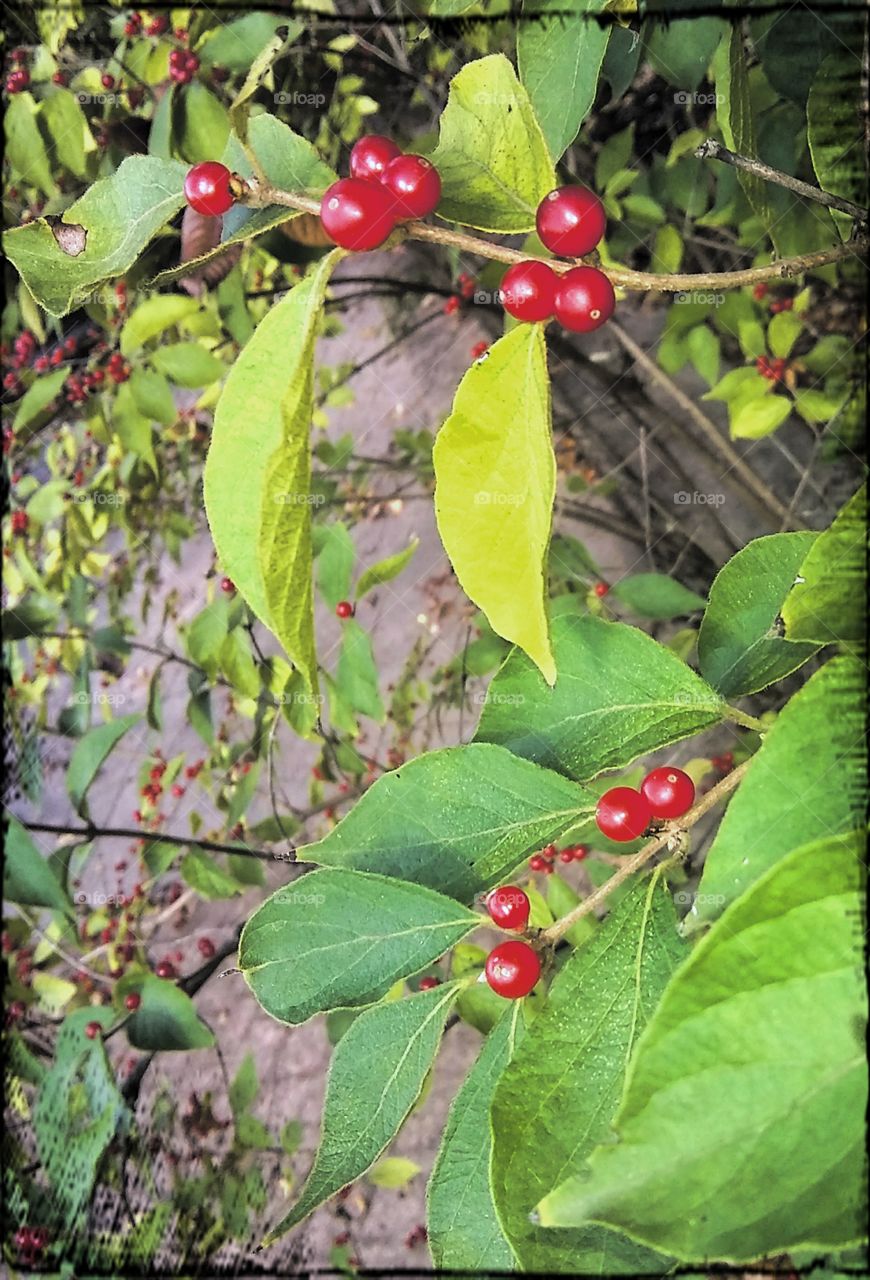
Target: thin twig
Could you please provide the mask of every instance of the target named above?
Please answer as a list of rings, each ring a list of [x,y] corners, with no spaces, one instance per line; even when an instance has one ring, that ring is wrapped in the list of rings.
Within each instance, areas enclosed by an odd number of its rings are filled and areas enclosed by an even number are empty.
[[[607,898],[611,892],[645,865],[662,849],[669,845],[675,838],[692,827],[741,781],[751,762],[751,758],[737,767],[712,789],[683,817],[667,824],[664,830],[635,854],[625,859],[615,873],[593,893],[582,901],[570,912],[538,935],[540,942],[553,944],[559,941],[579,919],[591,912]]]
[[[865,224],[868,220],[868,211],[853,202],[828,192],[782,172],[762,162],[731,151],[713,139],[706,139],[695,151],[695,158],[717,160],[785,188],[812,201],[837,210]]]

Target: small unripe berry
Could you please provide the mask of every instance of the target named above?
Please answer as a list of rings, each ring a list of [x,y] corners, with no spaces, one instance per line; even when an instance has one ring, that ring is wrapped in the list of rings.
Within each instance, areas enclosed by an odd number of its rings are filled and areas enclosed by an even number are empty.
[[[528,922],[530,911],[530,900],[522,889],[514,885],[507,885],[491,891],[486,900],[486,909],[492,921],[505,929],[523,930]]]
[[[558,278],[555,272],[543,261],[530,260],[526,262],[517,263],[510,267],[503,278],[500,289],[500,298],[505,310],[516,319],[526,322],[541,322],[553,316]]]
[[[538,954],[526,943],[519,940],[510,940],[499,945],[488,955],[485,966],[486,979],[491,988],[498,994],[506,998],[515,999],[524,997],[533,989],[540,977],[541,968]]]
[[[550,251],[563,257],[581,257],[591,252],[603,238],[606,228],[606,215],[602,201],[592,192],[579,184],[554,190],[543,199],[537,210],[536,225],[539,238]]]
[[[634,840],[642,836],[651,823],[653,816],[648,800],[639,792],[629,787],[621,786],[609,790],[599,799],[596,809],[595,817],[597,825],[604,835],[617,842],[626,842]]]

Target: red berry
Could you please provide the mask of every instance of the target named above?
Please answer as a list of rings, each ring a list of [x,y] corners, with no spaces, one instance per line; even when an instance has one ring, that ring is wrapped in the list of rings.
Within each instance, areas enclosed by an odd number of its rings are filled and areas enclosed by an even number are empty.
[[[107,90],[112,90],[115,86],[115,77],[108,73],[104,73],[101,77],[101,86]]]
[[[529,860],[528,865],[531,870],[537,872],[545,871],[548,865],[545,859],[540,854],[535,854]]]
[[[648,801],[640,792],[629,787],[622,786],[608,790],[598,801],[595,817],[597,825],[604,835],[617,842],[626,842],[639,838],[650,825],[653,815]]]
[[[592,251],[603,237],[606,229],[606,216],[603,204],[593,192],[582,186],[576,185],[555,189],[543,199],[537,210],[536,225],[539,238],[550,251],[564,257],[580,257]]]
[[[653,770],[645,777],[641,785],[641,793],[649,804],[654,817],[664,819],[671,819],[680,817],[690,809],[694,801],[695,787],[693,780],[685,771],[672,767],[661,767]]]
[[[197,949],[204,958],[212,958],[215,953],[215,946],[209,937],[202,937],[197,940]]]
[[[61,70],[57,70],[52,76],[52,82],[57,85],[63,86],[67,86],[67,74]]]
[[[146,28],[146,34],[153,36],[157,36],[162,34],[169,29],[169,17],[166,15],[159,15],[150,22]]]
[[[222,591],[229,594],[235,591],[234,584],[231,579],[227,577],[222,577],[220,585]]]
[[[157,965],[155,971],[157,977],[167,979],[175,978],[177,974],[176,968],[172,962],[168,960],[164,960]]]
[[[585,845],[577,845],[572,847],[573,861],[582,861],[589,855],[589,847]]]
[[[530,911],[530,900],[522,889],[514,885],[506,885],[491,892],[486,899],[486,910],[493,921],[504,929],[523,930],[528,922]]]
[[[529,260],[510,267],[503,278],[500,290],[502,304],[507,312],[519,321],[536,322],[546,320],[553,316],[558,278],[555,272],[543,261]]]
[[[593,591],[597,598],[604,598],[609,592],[610,588],[606,582],[600,581],[594,585]]]
[[[548,862],[553,862],[557,854],[557,848],[555,844],[550,843],[541,850],[541,855],[544,860]]]
[[[781,311],[788,311],[792,310],[793,306],[793,298],[787,297],[781,301],[780,306]]]
[[[433,989],[441,985],[440,980],[433,976],[421,978],[419,985],[419,990],[424,991]]]
[[[757,300],[761,300],[768,294],[768,285],[762,282],[756,285],[753,290],[753,295]]]
[[[85,1028],[85,1035],[90,1039],[95,1039],[100,1036],[102,1029],[101,1024],[96,1021],[90,1021]]]
[[[489,348],[489,344],[485,341],[480,341],[472,347],[470,354],[472,359],[475,360],[479,359]]]
[[[372,250],[382,245],[394,229],[396,220],[391,193],[377,182],[348,177],[335,183],[324,193],[321,204],[321,221],[326,234],[336,244],[346,249],[359,252]]]
[[[527,996],[539,980],[541,969],[539,957],[527,943],[517,940],[510,940],[499,945],[488,955],[485,966],[486,981],[497,994],[510,999],[515,999]]]
[[[615,296],[612,284],[606,275],[594,267],[582,266],[571,270],[560,277],[556,288],[554,309],[557,320],[568,331],[585,333],[594,331],[606,322],[612,314],[615,306]]]
[[[367,135],[358,140],[351,151],[349,166],[351,176],[355,178],[380,180],[387,165],[401,154],[399,147],[389,138],[379,135]]]
[[[18,509],[12,512],[11,519],[11,526],[13,534],[22,535],[26,533],[29,525],[29,517],[26,511]]]
[[[354,612],[354,607],[351,602],[344,600],[337,603],[335,610],[336,616],[342,619],[347,619],[353,616]]]
[[[178,783],[172,785],[171,791],[172,795],[177,798],[183,797],[185,793],[185,788]]]
[[[184,192],[187,202],[196,212],[208,216],[219,216],[228,211],[235,201],[229,187],[231,176],[230,170],[218,162],[207,161],[195,165],[188,171],[184,184]]]
[[[559,855],[560,860],[565,863],[571,863],[574,859],[573,847],[569,846],[561,851]]]
[[[443,308],[443,312],[449,315],[455,313],[459,308],[461,304],[461,298],[457,295],[451,295],[444,304]]]
[[[395,215],[399,220],[420,219],[433,212],[439,203],[441,195],[441,181],[437,169],[425,158],[415,155],[399,155],[384,168],[382,179],[384,186],[393,196]]]
[[[132,1012],[139,1008],[141,1004],[141,995],[137,993],[130,993],[125,997],[124,1004],[126,1009]]]

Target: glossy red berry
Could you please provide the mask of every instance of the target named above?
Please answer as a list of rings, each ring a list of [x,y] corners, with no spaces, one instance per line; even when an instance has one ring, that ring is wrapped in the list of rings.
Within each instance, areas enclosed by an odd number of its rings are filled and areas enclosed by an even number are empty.
[[[554,861],[557,854],[557,848],[555,844],[550,843],[541,850],[541,855],[544,860],[551,863]]]
[[[506,998],[515,999],[528,995],[540,978],[541,967],[538,955],[527,943],[519,940],[510,940],[499,945],[491,951],[487,958],[485,966],[486,979],[490,987],[498,994]]]
[[[503,278],[500,290],[500,297],[505,310],[516,319],[527,322],[537,322],[549,319],[554,313],[556,289],[559,281],[556,273],[543,261],[528,260],[511,266]]]
[[[52,83],[61,86],[66,86],[68,82],[67,73],[61,70],[59,70],[52,74]]]
[[[135,992],[129,994],[125,997],[124,1004],[127,1010],[132,1012],[138,1009],[141,1004],[141,995]]]
[[[197,940],[197,948],[201,955],[207,959],[212,958],[215,954],[215,946],[211,939],[207,937],[202,937]]]
[[[596,597],[601,598],[605,597],[609,592],[610,588],[608,584],[602,581],[598,581],[594,586],[593,590]]]
[[[97,1021],[90,1021],[85,1028],[85,1035],[90,1039],[95,1039],[100,1036],[102,1029],[101,1024]]]
[[[351,602],[344,600],[336,604],[335,612],[337,617],[344,620],[353,616],[354,612],[354,607]]]
[[[235,586],[231,579],[227,577],[222,577],[220,585],[222,591],[228,594],[235,592]]]
[[[567,272],[559,278],[556,290],[554,309],[556,318],[563,327],[573,332],[587,333],[596,330],[612,316],[615,305],[615,293],[608,277],[595,267],[581,266]]]
[[[543,199],[537,210],[536,225],[539,238],[550,251],[564,257],[580,257],[592,251],[603,237],[606,229],[606,214],[601,200],[591,190],[579,185],[557,188]]]
[[[400,149],[391,139],[381,135],[367,135],[358,140],[351,151],[349,164],[350,174],[354,178],[380,180],[387,165],[401,154]]]
[[[184,192],[187,202],[196,212],[208,216],[218,216],[228,211],[235,201],[229,187],[231,176],[230,170],[218,162],[207,161],[195,165],[188,171],[184,184]]]
[[[395,228],[396,219],[390,192],[378,182],[346,177],[335,183],[324,193],[321,204],[321,222],[328,237],[336,244],[346,249],[359,252],[372,250],[382,245]]]
[[[541,855],[537,854],[530,857],[528,864],[531,871],[540,872],[546,870],[548,863]]]
[[[629,787],[622,786],[610,789],[598,801],[595,817],[599,830],[613,841],[625,842],[637,839],[644,833],[651,823],[653,815],[648,801],[640,792]]]
[[[108,73],[104,73],[101,77],[101,84],[104,89],[109,90],[114,89],[116,83],[114,76]]]
[[[11,520],[11,527],[13,534],[19,535],[23,535],[27,532],[29,523],[29,517],[26,511],[19,509],[12,511]]]
[[[756,300],[761,300],[768,294],[768,285],[762,281],[753,288],[753,295]]]
[[[485,341],[480,341],[471,348],[470,354],[472,359],[475,360],[479,359],[489,350],[489,344]]]
[[[647,801],[654,817],[664,819],[672,819],[680,817],[691,808],[695,797],[695,786],[691,777],[683,770],[672,767],[661,767],[653,770],[645,777],[641,785],[641,793]]]
[[[383,186],[393,195],[395,214],[398,220],[419,219],[425,217],[436,209],[441,197],[441,181],[437,170],[426,158],[416,155],[401,155],[390,161],[382,173]]]
[[[171,961],[165,960],[159,963],[155,969],[155,974],[160,978],[169,979],[177,977],[177,971],[174,965]]]
[[[507,885],[491,891],[486,900],[486,910],[493,922],[505,929],[520,930],[525,929],[530,913],[530,900],[522,889],[514,885]]]
[[[458,310],[461,304],[461,299],[459,295],[451,295],[445,302],[443,306],[443,312],[448,315],[453,314]]]
[[[425,991],[433,989],[441,985],[440,980],[432,975],[421,979],[419,983],[419,991]]]

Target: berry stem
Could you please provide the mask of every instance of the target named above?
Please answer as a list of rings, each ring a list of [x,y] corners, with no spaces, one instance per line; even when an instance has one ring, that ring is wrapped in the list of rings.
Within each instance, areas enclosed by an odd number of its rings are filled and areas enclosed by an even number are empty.
[[[762,736],[766,733],[768,726],[757,718],[730,705],[726,705],[725,714],[726,718],[743,727],[752,730]]]
[[[594,260],[588,264],[598,266],[616,287],[642,292],[678,292],[695,289],[736,288],[797,275],[848,257],[859,258],[870,245],[870,236],[862,235],[831,248],[780,260],[764,266],[714,273],[678,274],[645,273],[623,267],[611,266],[603,267]],[[405,237],[445,245],[476,256],[510,264],[535,260],[533,256],[453,229],[411,220],[395,230],[386,244],[396,244]],[[319,216],[321,200],[280,190],[255,179],[247,179],[239,202],[256,207],[278,205]],[[538,259],[546,262],[556,273],[563,273],[577,266],[580,260]]]
[[[583,900],[570,912],[540,934],[539,939],[542,943],[556,944],[578,920],[591,912],[605,900],[612,891],[644,866],[679,833],[686,831],[694,825],[740,783],[751,762],[751,758],[737,767],[700,799],[695,806],[680,818],[668,823],[662,831],[635,854],[620,860],[620,865],[613,876],[588,897]]]

